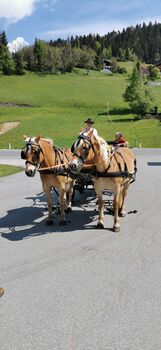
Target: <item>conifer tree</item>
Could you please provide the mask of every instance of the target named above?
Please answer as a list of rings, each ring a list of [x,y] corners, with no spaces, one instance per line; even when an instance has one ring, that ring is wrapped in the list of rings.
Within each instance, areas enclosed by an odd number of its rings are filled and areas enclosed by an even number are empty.
[[[146,114],[150,109],[152,106],[153,97],[150,88],[146,85],[145,85],[142,77],[140,73],[140,65],[141,64],[137,63],[133,70],[132,74],[129,80],[130,80],[129,84],[126,88],[125,92],[123,95],[124,100],[129,103],[130,106],[133,112],[141,115],[142,116]]]
[[[15,53],[13,57],[14,57],[15,67],[15,74],[18,75],[23,75],[25,74],[24,65],[23,55],[22,51],[19,51]]]
[[[14,63],[13,59],[10,53],[7,45],[8,45],[6,34],[4,31],[0,34],[0,69],[4,75],[10,75],[14,73],[15,66]]]
[[[33,51],[35,62],[35,71],[42,72],[44,69],[44,65],[45,49],[45,43],[43,41],[36,38],[35,41]]]

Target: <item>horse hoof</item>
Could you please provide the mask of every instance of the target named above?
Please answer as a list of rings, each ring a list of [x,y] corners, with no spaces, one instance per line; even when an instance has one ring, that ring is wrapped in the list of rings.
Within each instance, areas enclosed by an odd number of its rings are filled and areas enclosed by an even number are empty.
[[[70,207],[69,207],[65,209],[65,213],[67,214],[71,212],[72,212],[72,208]]]
[[[120,227],[118,226],[113,226],[113,231],[115,232],[119,232],[120,231]]]
[[[125,214],[127,213],[121,212],[119,214],[120,217],[125,217],[127,215]]]
[[[52,226],[53,224],[53,220],[47,220],[46,223],[47,226]]]
[[[67,224],[67,220],[61,220],[59,223],[60,226],[65,226]]]
[[[98,222],[96,227],[98,228],[96,229],[104,229],[104,225],[100,222]]]

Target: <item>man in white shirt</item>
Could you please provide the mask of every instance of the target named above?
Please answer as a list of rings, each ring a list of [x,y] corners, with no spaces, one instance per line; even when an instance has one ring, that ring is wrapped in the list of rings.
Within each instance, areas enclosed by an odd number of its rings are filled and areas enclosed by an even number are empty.
[[[83,133],[87,132],[92,129],[94,129],[93,126],[94,122],[91,118],[87,118],[89,119],[85,120],[86,126],[87,124],[86,128],[83,129],[82,132]]]

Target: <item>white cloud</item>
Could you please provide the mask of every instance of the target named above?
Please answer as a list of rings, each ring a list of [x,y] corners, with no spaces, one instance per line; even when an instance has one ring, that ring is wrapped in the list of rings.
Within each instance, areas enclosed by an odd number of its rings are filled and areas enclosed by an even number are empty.
[[[24,39],[23,37],[17,37],[16,39],[9,43],[8,44],[9,51],[12,53],[14,53],[20,50],[24,47],[29,45]]]
[[[53,39],[62,38],[66,39],[69,36],[74,35],[72,36],[80,35],[97,34],[104,35],[108,33],[108,32],[117,31],[122,31],[125,27],[125,29],[130,26],[134,26],[138,24],[142,24],[144,21],[147,25],[150,21],[153,23],[156,21],[157,23],[161,23],[161,17],[158,16],[157,18],[137,18],[136,20],[124,21],[118,21],[117,19],[109,20],[109,18],[106,22],[100,21],[102,22],[95,22],[87,24],[70,27],[62,27],[59,29],[53,30],[49,30],[44,32],[39,35],[42,39],[47,40]]]
[[[40,0],[0,0],[0,17],[3,18],[7,19],[8,21],[12,23],[17,22],[23,18],[31,15],[35,8],[36,3],[40,2],[38,1]]]
[[[114,30],[116,31],[124,28],[124,23],[118,22],[117,20],[117,26],[116,24],[116,20],[115,23],[111,22],[111,24],[109,20],[106,22],[100,22],[96,23],[96,22],[88,24],[88,25],[81,25],[77,27],[73,27],[63,28],[55,30],[50,30],[40,34],[40,35],[43,39],[58,38],[58,37],[65,38],[68,36],[74,35],[88,35],[89,33],[93,34],[97,34],[103,35]]]

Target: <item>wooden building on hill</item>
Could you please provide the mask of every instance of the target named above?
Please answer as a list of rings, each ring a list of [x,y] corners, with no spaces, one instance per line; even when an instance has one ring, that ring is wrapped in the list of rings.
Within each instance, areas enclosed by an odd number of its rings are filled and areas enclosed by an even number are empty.
[[[105,59],[103,59],[103,69],[111,69],[111,64],[112,64],[111,60]]]
[[[103,69],[101,71],[102,73],[109,74],[113,74],[111,70],[111,66],[112,62],[111,61],[107,59],[103,59]]]

